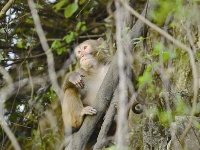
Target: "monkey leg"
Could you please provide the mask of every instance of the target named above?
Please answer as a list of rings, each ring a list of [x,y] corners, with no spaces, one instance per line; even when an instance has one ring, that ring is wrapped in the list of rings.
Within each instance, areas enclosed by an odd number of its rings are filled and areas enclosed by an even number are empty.
[[[81,125],[83,121],[83,116],[81,114],[81,110],[84,108],[78,92],[73,88],[69,88],[65,90],[64,98],[62,104],[62,115],[65,128],[65,129],[74,128],[79,128]]]

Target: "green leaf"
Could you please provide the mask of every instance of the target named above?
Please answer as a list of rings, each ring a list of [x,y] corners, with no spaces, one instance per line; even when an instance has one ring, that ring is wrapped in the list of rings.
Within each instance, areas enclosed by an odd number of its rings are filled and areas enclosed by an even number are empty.
[[[37,130],[32,130],[32,133],[35,137],[37,134]]]
[[[158,3],[159,6],[157,10],[153,12],[155,13],[151,14],[153,15],[153,19],[160,25],[162,25],[165,21],[168,14],[175,8],[177,9],[178,5],[180,8],[179,4],[180,6],[181,4],[182,3],[175,0],[176,1],[169,0],[171,1],[165,0],[160,0]]]
[[[86,31],[87,29],[86,24],[83,20],[83,22],[78,22],[76,26],[76,30],[79,31],[77,30]]]
[[[60,55],[67,50],[66,49],[65,47],[62,47],[62,45],[60,41],[56,40],[51,44],[51,48],[56,50],[57,54]]]
[[[170,56],[170,52],[168,52],[166,51],[162,53],[162,59],[163,63],[168,61],[168,60]]]
[[[160,122],[163,124],[168,124],[169,122],[169,118],[168,120],[169,116],[167,115],[169,115],[165,110],[164,112],[160,112],[159,117]]]
[[[76,26],[76,30],[79,30],[81,28],[82,24],[82,22],[78,22],[78,24]]]
[[[76,3],[71,3],[73,4],[69,4],[66,8],[64,12],[64,16],[67,18],[71,17],[78,9],[78,4]]]
[[[145,38],[141,36],[138,38],[134,38],[133,40],[133,44],[136,45],[143,41]]]
[[[56,48],[62,45],[60,41],[56,40],[51,44],[51,48],[53,49],[57,49]]]
[[[87,0],[80,0],[78,1],[80,5],[84,4],[86,1]]]
[[[16,45],[18,49],[19,48],[23,48],[23,43],[21,39],[20,41],[18,41]]]
[[[64,39],[66,43],[68,43],[72,42],[73,38],[74,40],[75,32],[71,31],[70,33],[63,38]]]
[[[7,40],[3,39],[0,39],[1,42],[5,42]]]
[[[196,123],[195,125],[198,130],[200,130],[200,123]]]
[[[68,0],[63,0],[59,2],[52,7],[57,11],[63,7],[67,2],[68,4]]]
[[[152,80],[151,72],[152,68],[150,65],[148,66],[147,67],[143,75],[139,77],[138,78],[138,86],[141,86],[145,84],[146,83],[150,83]]]
[[[87,27],[85,25],[81,27],[81,31],[86,31],[87,29]]]
[[[158,55],[163,49],[163,45],[160,41],[158,44],[157,42],[154,48],[153,53],[154,55]]]
[[[35,4],[36,9],[42,9],[44,7],[38,3]]]

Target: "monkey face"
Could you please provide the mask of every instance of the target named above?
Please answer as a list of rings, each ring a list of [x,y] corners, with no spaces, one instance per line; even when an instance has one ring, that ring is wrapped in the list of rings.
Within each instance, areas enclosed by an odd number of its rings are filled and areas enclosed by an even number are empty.
[[[98,63],[98,62],[95,58],[95,57],[90,54],[85,54],[87,55],[82,56],[80,60],[80,64],[83,69],[86,70],[91,69],[89,68],[97,67]]]
[[[91,53],[92,52],[92,48],[90,44],[86,43],[83,43],[81,44],[75,48],[75,53],[77,58],[80,59],[86,55]]]

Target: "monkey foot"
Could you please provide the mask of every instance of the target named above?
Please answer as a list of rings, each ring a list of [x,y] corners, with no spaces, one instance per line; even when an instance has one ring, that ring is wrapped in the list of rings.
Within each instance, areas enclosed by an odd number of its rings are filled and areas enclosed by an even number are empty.
[[[97,114],[97,110],[90,106],[86,106],[88,107],[84,107],[81,112],[82,117],[84,115],[93,115]]]

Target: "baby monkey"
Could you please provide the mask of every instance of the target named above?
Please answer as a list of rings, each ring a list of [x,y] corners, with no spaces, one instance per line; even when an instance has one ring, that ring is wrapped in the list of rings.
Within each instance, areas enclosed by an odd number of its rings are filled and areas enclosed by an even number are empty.
[[[97,112],[97,110],[91,106],[94,104],[97,93],[104,78],[108,70],[111,61],[111,57],[108,50],[107,51],[107,46],[105,42],[102,38],[95,40],[87,40],[80,44],[75,48],[75,54],[77,59],[80,64],[80,68],[73,72],[68,75],[63,85],[64,97],[62,104],[62,115],[66,134],[70,134],[72,132],[76,131],[81,125],[83,121],[85,115],[95,115]]]

